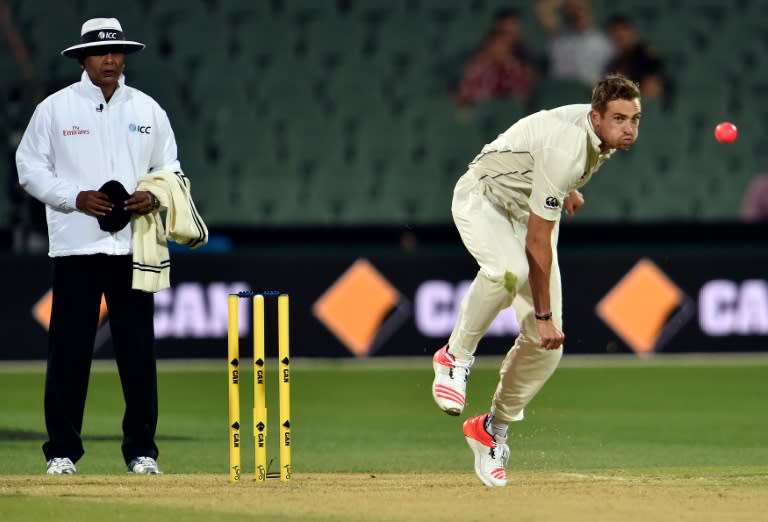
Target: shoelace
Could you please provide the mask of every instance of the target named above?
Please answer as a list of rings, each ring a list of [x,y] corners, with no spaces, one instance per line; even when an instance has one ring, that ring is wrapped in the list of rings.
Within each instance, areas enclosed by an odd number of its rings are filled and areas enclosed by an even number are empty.
[[[48,467],[49,472],[53,471],[54,472],[63,473],[67,472],[68,473],[74,473],[74,463],[68,458],[53,458]]]
[[[151,458],[147,457],[139,457],[134,465],[135,466],[137,465],[141,465],[146,467],[150,467],[154,468],[157,467],[156,463]]]
[[[510,454],[510,450],[508,444],[502,444],[496,443],[495,447],[490,449],[491,457],[494,461],[500,460],[499,467],[505,467],[508,462]],[[500,450],[500,455],[497,454],[498,450]]]
[[[464,368],[469,372],[469,368],[473,365],[474,361],[474,357],[467,361],[464,361],[457,359],[454,356],[453,361],[452,361],[455,367]]]
[[[470,371],[469,367],[455,366],[457,367],[450,368],[449,371],[449,377],[454,380],[454,370],[458,368],[464,371],[464,381],[466,382],[470,373]]]
[[[470,373],[470,368],[474,362],[474,357],[467,361],[458,360],[450,354],[447,354],[452,358],[453,366],[449,370],[449,376],[452,380],[454,377],[454,369],[460,368],[460,369],[464,370],[464,381],[466,382]]]

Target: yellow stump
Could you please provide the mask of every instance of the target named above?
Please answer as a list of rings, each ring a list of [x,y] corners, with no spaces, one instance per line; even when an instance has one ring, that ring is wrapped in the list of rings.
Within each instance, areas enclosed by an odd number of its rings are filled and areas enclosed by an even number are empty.
[[[267,410],[266,406],[265,341],[264,295],[257,295],[253,297],[254,353],[254,408],[253,412],[254,426],[255,461],[256,481],[265,483],[267,476]]]
[[[280,438],[280,477],[283,482],[291,479],[291,436],[290,413],[290,360],[289,337],[289,296],[281,293],[278,297],[278,328],[279,396]]]
[[[230,295],[228,299],[228,368],[229,380],[228,384],[229,398],[229,438],[230,442],[229,453],[229,482],[239,482],[241,466],[240,453],[240,398],[239,347],[238,304],[238,297]]]

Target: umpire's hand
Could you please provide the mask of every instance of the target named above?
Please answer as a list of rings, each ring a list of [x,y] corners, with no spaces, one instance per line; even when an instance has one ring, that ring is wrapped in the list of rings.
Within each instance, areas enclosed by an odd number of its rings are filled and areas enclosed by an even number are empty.
[[[157,208],[155,196],[149,191],[136,191],[126,201],[125,210],[131,212],[143,215],[151,213],[156,208]]]
[[[107,195],[98,191],[90,190],[88,191],[82,191],[77,195],[76,202],[77,209],[87,214],[97,217],[102,217],[107,213],[112,210],[113,206]]]

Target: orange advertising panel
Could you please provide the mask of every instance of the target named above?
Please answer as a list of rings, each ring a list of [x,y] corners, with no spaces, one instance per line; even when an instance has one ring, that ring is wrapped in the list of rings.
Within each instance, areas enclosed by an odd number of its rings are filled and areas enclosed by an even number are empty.
[[[368,355],[381,326],[386,318],[398,303],[399,293],[366,259],[358,259],[315,303],[313,309],[314,315],[345,344],[352,353],[358,356]]]
[[[668,321],[681,304],[684,296],[679,288],[650,260],[642,259],[600,300],[596,307],[598,316],[620,336],[629,347],[639,354],[648,354],[654,351],[658,341]]]

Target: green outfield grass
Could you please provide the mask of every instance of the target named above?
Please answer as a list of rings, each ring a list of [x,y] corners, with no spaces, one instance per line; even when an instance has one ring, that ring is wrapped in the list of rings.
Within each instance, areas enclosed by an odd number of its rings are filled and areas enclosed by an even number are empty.
[[[669,364],[621,358],[622,364],[593,364],[567,358],[526,412],[526,420],[510,428],[511,473],[622,473],[685,476],[705,473],[768,476],[767,359],[757,358],[723,364],[716,360],[687,364],[685,359]],[[378,474],[471,473],[471,459],[460,431],[464,417],[452,418],[438,411],[431,398],[432,367],[428,358],[409,361],[345,363],[298,361],[293,362],[292,412],[293,436],[293,469],[298,475],[320,473],[362,473],[370,477]],[[226,483],[228,459],[226,361],[209,363],[177,362],[160,365],[159,462],[166,475],[218,475]],[[42,364],[0,364],[0,456],[0,477],[44,475],[44,461],[40,447],[45,439],[42,406],[44,377]],[[92,375],[83,434],[86,454],[78,464],[78,479],[91,475],[126,475],[120,452],[122,401],[118,378],[111,361],[97,365]],[[495,361],[486,361],[472,370],[466,415],[486,411],[498,377]],[[243,372],[243,476],[253,472],[253,452],[251,420],[252,373]],[[275,373],[269,372],[271,456],[276,456],[277,415]],[[25,511],[28,500],[0,487],[0,505],[5,512]]]
[[[527,470],[757,465],[768,465],[767,366],[762,364],[738,365],[651,365],[640,363],[621,366],[561,367],[526,411],[526,421],[513,425],[509,437],[516,467]],[[418,359],[388,365],[294,362],[292,395],[293,463],[296,472],[396,472],[465,470],[464,458],[445,458],[447,449],[459,455],[465,450],[460,428],[463,418],[451,418],[437,411],[430,394],[432,374],[429,361]],[[171,473],[224,473],[227,469],[227,381],[225,364],[173,363],[159,366],[160,416],[158,439],[164,471]],[[40,447],[45,437],[42,411],[43,371],[39,365],[0,373],[0,451],[3,455],[3,474],[33,474],[43,471],[44,463]],[[92,373],[83,431],[86,453],[78,466],[84,473],[123,473],[120,451],[122,401],[118,378],[111,363],[104,363]],[[476,414],[487,409],[496,381],[496,368],[487,364],[472,371],[465,414]],[[245,370],[242,383],[243,471],[252,471],[252,374]],[[276,455],[276,388],[269,386],[270,399],[272,455]],[[269,372],[268,384],[275,385],[275,375]]]

